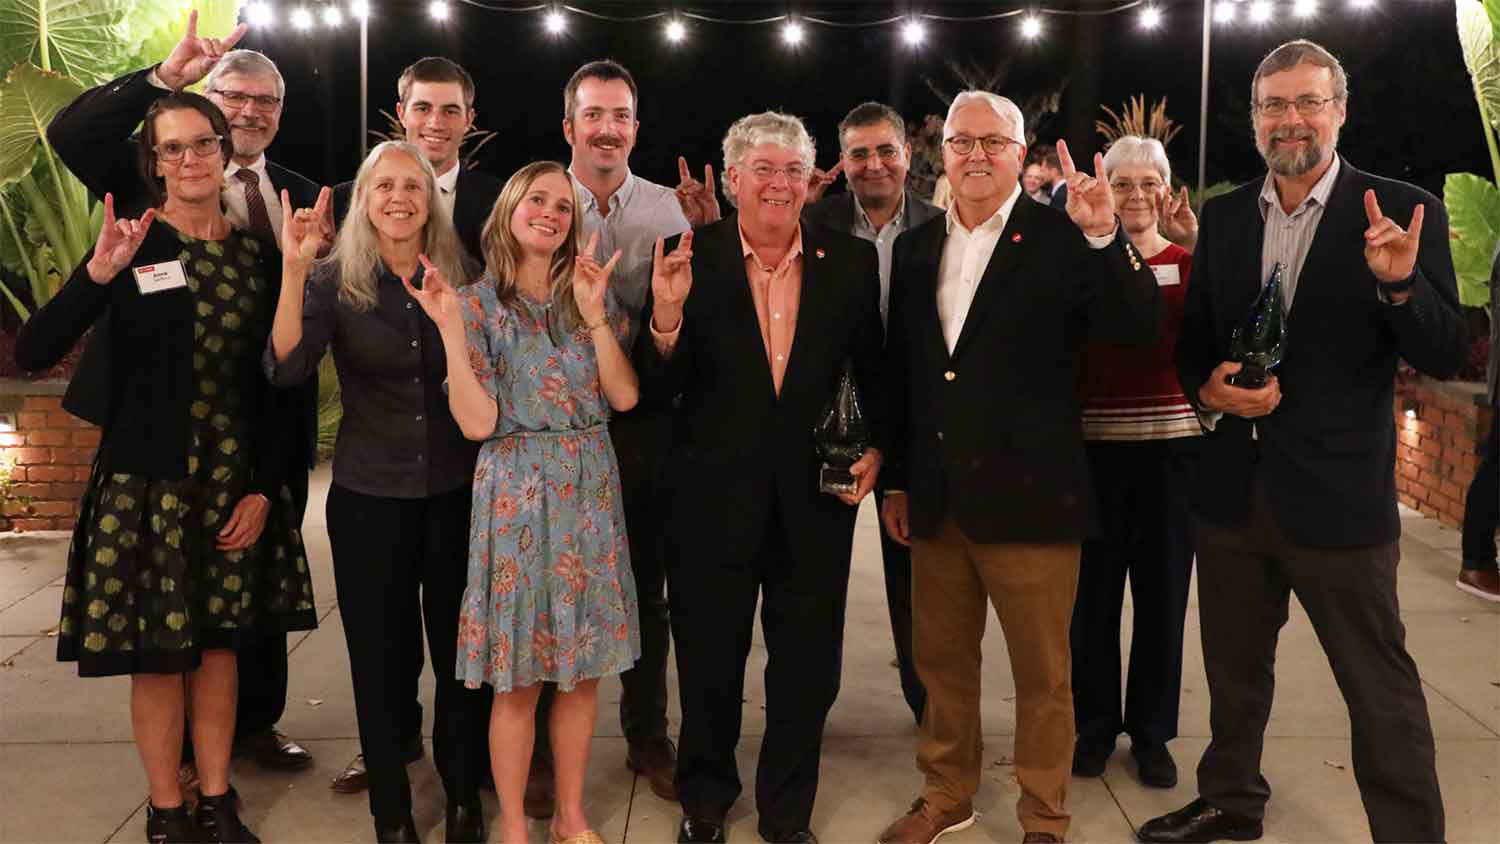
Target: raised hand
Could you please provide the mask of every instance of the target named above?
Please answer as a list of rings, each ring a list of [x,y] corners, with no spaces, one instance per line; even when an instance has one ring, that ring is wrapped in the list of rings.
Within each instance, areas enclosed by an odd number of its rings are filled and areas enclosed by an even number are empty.
[[[156,214],[156,209],[148,209],[138,221],[127,218],[119,219],[115,217],[112,193],[106,193],[104,200],[104,217],[93,254],[86,269],[91,279],[98,284],[107,284],[117,275],[129,266],[145,237]]]
[[[157,75],[162,83],[175,90],[179,90],[204,78],[226,52],[231,51],[248,30],[247,23],[240,23],[223,39],[197,37],[198,12],[195,8],[190,11],[186,33],[157,68]]]
[[[1364,195],[1364,204],[1370,226],[1366,231],[1364,254],[1367,265],[1380,282],[1401,282],[1410,277],[1415,269],[1426,206],[1419,204],[1414,208],[1408,228],[1404,229],[1383,214],[1373,190],[1367,189]]]
[[[413,285],[410,278],[401,278],[403,286],[424,312],[443,332],[454,331],[463,332],[461,308],[457,292],[447,281],[439,268],[432,264],[425,254],[419,254],[419,259],[424,269],[422,288],[418,289]]]
[[[1169,191],[1163,191],[1157,195],[1155,202],[1163,234],[1170,241],[1191,253],[1195,248],[1198,235],[1198,220],[1192,208],[1187,187],[1183,186],[1179,194],[1174,195]]]
[[[330,213],[331,189],[325,186],[321,190],[313,208],[293,210],[287,189],[282,189],[281,194],[283,228],[281,240],[284,260],[304,269],[312,263],[323,249],[327,235],[325,231],[326,219]]]
[[[691,250],[693,231],[688,231],[682,235],[678,245],[671,253],[664,256],[664,240],[658,237],[654,247],[651,285],[654,299],[654,310],[653,321],[657,330],[668,332],[675,330],[681,319],[683,306],[692,286]]]
[[[704,170],[704,178],[701,182],[693,178],[685,157],[678,156],[680,182],[676,189],[676,195],[685,215],[692,226],[697,227],[720,220],[722,216],[717,196],[712,164],[706,164]]]
[[[592,327],[605,319],[605,308],[604,299],[610,274],[622,256],[622,250],[617,249],[607,263],[601,267],[593,256],[599,240],[599,233],[595,231],[584,250],[577,254],[572,282],[576,302],[584,322]]]
[[[842,172],[844,162],[842,157],[833,167],[826,171],[814,167],[809,175],[807,196],[805,202],[810,205],[818,201],[829,186],[835,181]]]
[[[1075,166],[1065,141],[1059,139],[1056,148],[1062,172],[1068,186],[1066,211],[1071,219],[1085,234],[1096,237],[1110,234],[1115,228],[1115,209],[1112,191],[1104,180],[1078,170]],[[1096,153],[1094,160],[1095,173],[1103,173],[1103,155]]]

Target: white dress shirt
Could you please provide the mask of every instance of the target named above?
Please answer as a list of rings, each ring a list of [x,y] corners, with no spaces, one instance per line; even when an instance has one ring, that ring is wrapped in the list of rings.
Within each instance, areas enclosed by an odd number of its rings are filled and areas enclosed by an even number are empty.
[[[980,280],[989,263],[999,238],[1022,192],[1018,184],[992,216],[972,229],[966,228],[960,220],[956,202],[947,209],[946,220],[947,233],[939,268],[937,291],[937,308],[945,342],[950,354],[954,351]]]
[[[440,196],[440,200],[449,219],[453,218],[457,179],[461,165],[455,163],[444,175],[437,176],[436,181]]]
[[[279,248],[282,232],[282,208],[279,194],[272,185],[268,174],[266,157],[263,153],[249,167],[243,167],[231,159],[225,170],[221,194],[226,216],[233,227],[243,231],[250,231],[249,214],[244,191],[244,184],[235,174],[242,169],[249,169],[259,176],[259,189]]]

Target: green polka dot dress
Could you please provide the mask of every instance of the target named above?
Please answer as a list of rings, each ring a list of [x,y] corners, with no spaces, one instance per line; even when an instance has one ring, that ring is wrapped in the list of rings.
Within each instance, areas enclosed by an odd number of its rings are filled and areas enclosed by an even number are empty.
[[[259,540],[247,550],[220,551],[216,537],[248,491],[252,469],[253,384],[243,382],[261,354],[274,308],[272,285],[259,268],[260,241],[237,231],[222,241],[202,241],[178,234],[183,247],[179,254],[195,304],[194,398],[189,407],[191,436],[187,478],[167,480],[112,471],[97,463],[86,491],[70,554],[59,633],[59,659],[78,662],[81,676],[185,672],[199,665],[201,650],[235,648],[247,630],[281,631],[316,627],[310,576],[292,494],[285,485],[279,490]]]

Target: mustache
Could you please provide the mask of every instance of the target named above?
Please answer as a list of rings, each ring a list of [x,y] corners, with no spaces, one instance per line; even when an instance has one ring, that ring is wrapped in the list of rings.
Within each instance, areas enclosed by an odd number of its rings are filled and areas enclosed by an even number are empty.
[[[230,124],[230,129],[249,129],[258,130],[267,128],[268,124],[264,121],[260,120],[238,120]]]
[[[1283,127],[1275,130],[1269,135],[1272,140],[1312,140],[1316,138],[1316,134],[1310,127]]]
[[[595,136],[591,141],[591,144],[608,143],[613,143],[620,146],[624,146],[624,141],[622,137],[610,134],[603,134]]]

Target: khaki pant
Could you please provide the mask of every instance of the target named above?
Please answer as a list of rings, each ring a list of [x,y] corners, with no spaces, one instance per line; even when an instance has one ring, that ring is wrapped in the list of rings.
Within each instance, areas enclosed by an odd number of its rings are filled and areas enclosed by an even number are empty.
[[[1076,542],[975,544],[966,538],[952,517],[947,517],[934,537],[912,541],[914,649],[917,671],[928,693],[928,702],[919,733],[917,760],[926,780],[922,796],[935,808],[945,812],[970,804],[980,782],[982,729],[980,721],[981,644],[986,622],[986,600],[993,604],[1007,643],[1016,689],[1017,727],[1014,757],[1021,795],[1016,808],[1023,830],[1065,835],[1071,819],[1065,808],[1074,741],[1069,628],[1079,573],[1080,544]]]

